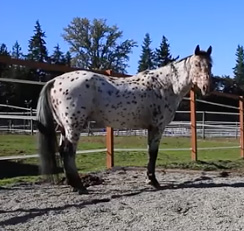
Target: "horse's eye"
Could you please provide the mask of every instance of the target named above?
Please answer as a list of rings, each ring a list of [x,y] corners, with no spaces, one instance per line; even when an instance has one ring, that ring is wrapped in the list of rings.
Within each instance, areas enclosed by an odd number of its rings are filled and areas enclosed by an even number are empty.
[[[195,63],[195,67],[200,67],[200,63]]]

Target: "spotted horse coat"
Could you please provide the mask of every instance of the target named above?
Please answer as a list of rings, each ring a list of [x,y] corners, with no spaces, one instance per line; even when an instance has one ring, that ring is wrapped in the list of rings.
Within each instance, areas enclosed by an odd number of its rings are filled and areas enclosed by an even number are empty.
[[[111,77],[84,70],[66,73],[55,78],[47,83],[40,94],[37,110],[37,117],[39,132],[39,140],[40,154],[43,173],[47,174],[55,171],[56,165],[54,156],[56,139],[53,118],[62,130],[62,137],[59,147],[59,151],[62,158],[66,176],[69,184],[82,193],[87,189],[82,185],[76,168],[75,159],[76,146],[80,136],[80,133],[87,123],[87,121],[94,120],[99,125],[104,127],[109,126],[116,128],[139,128],[148,129],[148,146],[149,160],[147,168],[147,175],[150,183],[156,187],[160,187],[155,175],[155,167],[160,139],[165,128],[172,120],[176,110],[183,97],[187,94],[193,84],[199,87],[204,95],[208,92],[211,73],[211,46],[206,52],[200,50],[198,45],[193,55],[154,70],[147,70],[130,77],[123,78]]]

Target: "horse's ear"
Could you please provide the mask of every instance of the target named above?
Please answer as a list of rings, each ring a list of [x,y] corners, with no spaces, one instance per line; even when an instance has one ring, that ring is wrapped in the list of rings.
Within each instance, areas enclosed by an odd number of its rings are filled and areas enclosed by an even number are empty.
[[[200,51],[200,48],[198,44],[195,50],[195,55],[199,55]]]
[[[210,55],[211,55],[212,50],[212,46],[210,46],[207,51],[207,54]]]

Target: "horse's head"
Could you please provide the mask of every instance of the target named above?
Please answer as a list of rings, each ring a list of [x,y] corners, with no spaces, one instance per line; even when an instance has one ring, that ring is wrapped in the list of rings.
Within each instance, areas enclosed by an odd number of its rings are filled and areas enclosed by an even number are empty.
[[[202,95],[206,95],[209,91],[210,90],[211,74],[212,61],[211,57],[212,47],[210,46],[207,51],[201,51],[199,47],[199,45],[198,44],[195,50],[194,55],[191,56],[190,63],[191,66],[190,73],[191,78],[194,85],[198,87],[201,91]]]

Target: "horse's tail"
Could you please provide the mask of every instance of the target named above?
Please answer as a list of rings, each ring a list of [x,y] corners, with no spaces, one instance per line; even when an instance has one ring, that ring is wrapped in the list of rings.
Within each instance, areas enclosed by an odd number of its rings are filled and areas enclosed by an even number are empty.
[[[52,109],[50,97],[50,91],[54,84],[54,80],[50,80],[52,81],[47,82],[41,91],[38,101],[37,108],[37,127],[39,131],[38,137],[39,151],[40,160],[41,164],[41,168],[42,174],[56,174],[58,169],[56,157],[57,143],[57,139],[55,129],[54,119]]]

